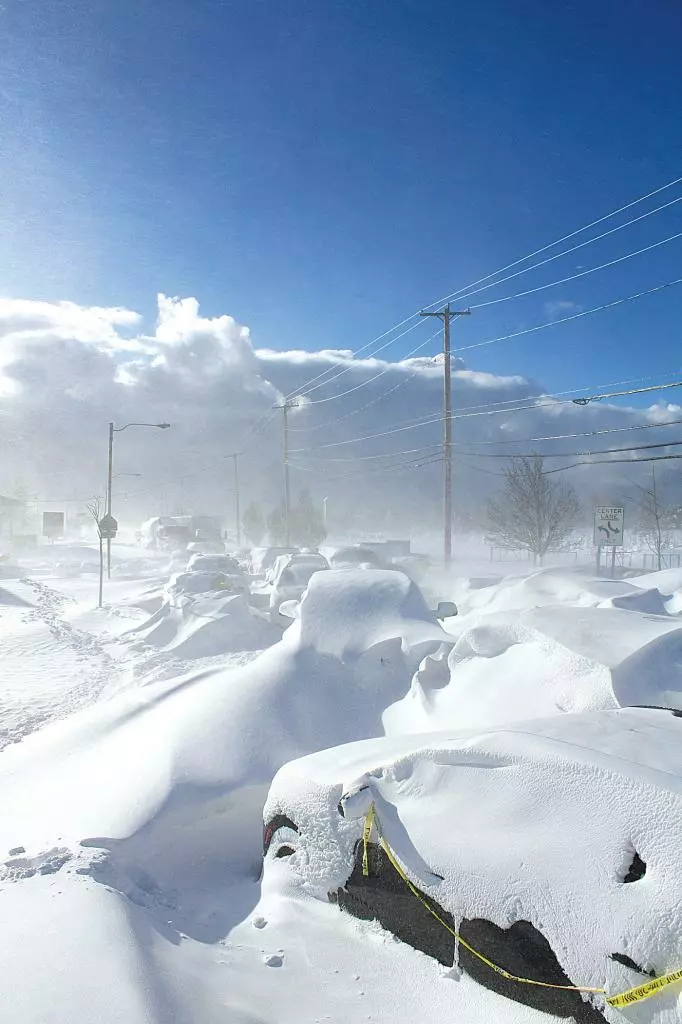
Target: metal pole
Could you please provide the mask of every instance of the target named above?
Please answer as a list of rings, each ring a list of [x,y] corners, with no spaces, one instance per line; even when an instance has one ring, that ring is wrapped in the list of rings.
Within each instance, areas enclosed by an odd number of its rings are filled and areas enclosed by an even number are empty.
[[[289,466],[288,418],[288,406],[286,402],[282,405],[284,436],[283,442],[284,446],[284,486],[285,508],[285,545],[290,546],[290,489]]]
[[[238,454],[234,453],[232,457],[234,464],[235,499],[236,536],[237,542],[237,549],[241,548],[241,526],[240,503],[239,478],[238,467]]]
[[[104,559],[102,538],[100,534],[99,541],[99,586],[98,607],[102,609],[103,603],[103,586],[104,564]]]
[[[114,429],[114,423],[110,421],[109,426],[108,459],[108,468],[107,497],[106,506],[107,516],[111,517],[112,511],[112,490],[113,468],[113,451]],[[107,577],[111,579],[111,538],[107,536]]]

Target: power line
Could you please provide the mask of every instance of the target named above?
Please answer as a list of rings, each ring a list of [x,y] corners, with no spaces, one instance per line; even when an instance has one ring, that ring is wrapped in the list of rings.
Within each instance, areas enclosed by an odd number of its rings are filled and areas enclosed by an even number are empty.
[[[588,276],[598,271],[617,265],[638,255],[646,253],[682,237],[682,231],[644,247],[599,265],[553,281],[513,294],[471,305],[471,309],[478,309],[524,297],[563,284]],[[588,240],[571,249],[553,256],[529,269],[534,269],[608,235],[660,210],[682,201],[682,197],[610,230],[597,238]],[[332,401],[345,396],[377,379],[388,371],[384,370],[374,377],[342,393],[310,402],[312,404]],[[299,394],[305,396],[333,382],[353,367],[347,366],[330,378]],[[515,274],[473,292],[466,293],[462,298],[467,298],[474,294],[523,274],[527,270],[522,270]],[[385,349],[417,326],[416,324],[380,347],[373,355]],[[424,342],[405,357],[406,358],[423,348],[428,342]],[[459,348],[453,351],[467,350]]]
[[[417,376],[423,372],[422,366],[405,377],[387,390],[363,405],[344,414],[332,420],[317,424],[313,424],[303,427],[290,427],[290,432],[305,432],[322,429],[335,425],[363,412],[382,401],[390,395],[403,387]]]
[[[557,280],[511,295],[505,296],[482,303],[472,305],[471,309],[479,309],[539,292],[555,286],[576,280],[601,270],[609,268],[633,257],[650,251],[672,241],[682,237],[682,232],[678,232],[666,238],[602,264]]]
[[[580,318],[648,296],[682,283],[682,277],[610,302],[557,319],[499,337],[451,349],[453,354],[459,353],[488,346],[510,340]],[[345,392],[325,399],[309,401],[310,405],[329,402],[349,394],[371,383],[388,372],[390,368],[386,368],[374,376]],[[416,352],[436,336],[436,334],[412,351],[408,356]],[[356,367],[345,367],[343,372]],[[680,233],[672,238],[682,237]]]
[[[390,364],[375,375],[343,392],[321,399],[306,401],[306,406],[313,405],[324,404],[347,396],[370,384],[394,369],[395,364]],[[403,360],[410,358],[427,346],[432,341],[437,337],[440,332],[436,332],[422,342],[403,357]],[[313,388],[306,392],[297,396],[299,397],[306,397],[318,388]],[[337,378],[332,378],[324,384],[330,383]],[[343,373],[347,372],[351,367],[345,367]],[[357,364],[352,368],[357,370]],[[324,385],[318,385],[319,388]]]
[[[466,292],[517,266],[582,233],[608,220],[682,182],[682,175],[642,196],[614,210],[514,261],[423,307],[429,309],[462,295]],[[354,358],[417,317],[417,310],[355,351]],[[306,389],[332,372],[334,367],[329,367],[309,380],[304,386]],[[524,272],[536,269],[536,265],[524,269]],[[294,391],[285,397],[290,398],[296,395]],[[566,251],[560,255],[567,255]],[[599,240],[599,235],[595,240]]]
[[[464,293],[473,294],[469,290],[514,267],[547,251],[555,246],[574,237],[583,232],[604,222],[662,192],[682,182],[682,177],[679,177],[608,214],[603,216],[580,228],[573,231],[533,252],[474,282],[433,302],[429,306],[435,306],[451,300],[465,298]],[[526,269],[532,270],[542,263]]]
[[[473,453],[467,452],[463,454],[474,455],[479,458],[504,459],[511,460],[515,458],[522,458],[531,459],[536,457],[549,458],[587,457],[595,455],[616,454],[626,452],[631,452],[670,447],[675,447],[681,445],[682,441],[667,441],[656,443],[598,450],[555,453],[541,453],[535,452],[515,453]]]
[[[390,430],[339,441],[322,444],[310,449],[291,449],[291,453],[300,453],[344,445],[371,439],[425,426],[441,421],[442,416],[434,416],[429,419],[419,422],[396,427]],[[455,413],[450,418],[454,420],[519,412],[533,412],[545,408],[556,408],[561,406],[574,404],[572,399],[562,401],[538,402],[533,406],[526,405],[508,409],[484,409],[477,412]],[[650,387],[617,392],[606,392],[602,394],[593,396],[592,400],[599,400],[606,398],[621,397],[682,386],[682,380],[671,383]]]
[[[582,386],[554,393],[550,396],[532,395],[525,398],[513,398],[491,403],[481,403],[474,405],[460,407],[460,412],[474,411],[479,409],[500,408],[522,402],[532,403],[543,397],[558,398],[600,388],[611,387],[654,380],[661,376],[675,376],[679,374],[679,369],[665,374],[646,375],[602,384]],[[302,433],[333,426],[373,406],[420,374],[423,368],[419,368],[402,381],[366,404],[342,416],[320,424],[312,424],[305,427],[290,427],[290,432],[294,431]],[[421,423],[424,418],[420,417],[407,423]],[[468,371],[455,371],[455,380],[460,375]],[[496,442],[479,442],[483,443],[498,443]],[[584,436],[582,435],[566,435],[570,436]],[[430,423],[432,418],[427,417]],[[406,424],[397,424],[401,426]]]
[[[629,465],[636,465],[642,463],[671,460],[677,460],[682,458],[682,454],[671,454],[673,455],[650,456],[639,459],[610,459],[590,460],[574,463],[566,466],[544,471],[546,475],[558,472],[563,472],[579,466],[596,465],[610,465],[627,463]]]
[[[458,443],[462,444],[493,445],[525,443],[541,441],[571,439],[580,437],[599,436],[612,433],[636,430],[655,429],[682,424],[682,419],[657,423],[636,424],[628,426],[581,432],[577,432],[558,435],[548,435],[524,438],[493,440],[472,440]],[[512,452],[509,457],[514,457]]]
[[[564,256],[613,234],[642,220],[682,201],[682,196],[673,200],[611,229],[548,258],[528,268],[524,268],[516,273],[500,279],[474,291],[468,291],[459,298],[464,299],[521,276],[529,270],[534,270]],[[497,301],[506,301],[504,300],[492,300],[481,305],[490,305]]]
[[[453,349],[453,353],[457,353],[485,347],[559,325],[604,310],[653,294],[682,283],[682,277],[613,301],[551,321],[540,324],[526,329],[488,340]]]

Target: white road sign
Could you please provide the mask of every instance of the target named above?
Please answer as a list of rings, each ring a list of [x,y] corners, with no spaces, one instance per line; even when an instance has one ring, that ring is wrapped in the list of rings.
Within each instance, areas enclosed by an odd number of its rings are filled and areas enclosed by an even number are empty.
[[[596,506],[594,513],[594,546],[623,546],[624,512],[624,507],[602,506]]]

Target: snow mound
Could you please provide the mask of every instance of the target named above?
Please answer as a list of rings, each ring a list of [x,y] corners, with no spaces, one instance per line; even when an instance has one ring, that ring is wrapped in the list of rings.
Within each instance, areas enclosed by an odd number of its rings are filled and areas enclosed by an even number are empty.
[[[457,639],[447,659],[427,657],[413,679],[409,694],[386,711],[382,719],[386,733],[419,732],[454,727],[485,727],[537,716],[639,705],[682,708],[682,628],[675,619],[613,608],[584,608],[544,607],[516,613],[483,614],[452,624]]]
[[[581,607],[598,607],[607,602],[641,596],[639,588],[630,581],[617,581],[585,576],[579,573],[547,568],[523,577],[508,577],[490,586],[472,588],[465,594],[457,597],[460,616],[473,612],[491,612],[520,611],[550,605]],[[661,604],[660,611],[666,613]]]
[[[305,757],[282,768],[273,782],[265,811],[267,852],[262,895],[256,914],[266,920],[280,913],[283,900],[334,900],[343,908],[338,927],[350,917],[376,917],[398,937],[431,957],[432,986],[437,989],[443,970],[456,963],[448,1020],[560,1020],[622,1022],[623,1016],[600,997],[520,985],[499,977],[455,941],[400,879],[374,837],[369,849],[369,878],[360,869],[363,817],[373,802],[382,834],[409,879],[473,946],[506,969],[546,982],[565,977],[565,983],[618,993],[682,967],[682,873],[678,848],[682,825],[682,720],[665,711],[626,709],[557,717],[485,733],[371,740]],[[628,1019],[665,1024],[682,1021],[679,987],[673,987],[628,1010]],[[370,961],[375,954],[376,934],[357,924],[356,931]],[[421,1019],[431,1018],[426,994]],[[527,1018],[528,1006],[542,1012]]]
[[[0,758],[0,849],[23,844],[31,857],[57,845],[80,850],[81,841],[108,853],[93,869],[96,878],[150,908],[185,933],[214,941],[224,934],[234,910],[217,911],[221,887],[257,877],[260,863],[261,810],[271,778],[284,762],[311,751],[380,733],[382,711],[407,691],[420,652],[438,650],[443,636],[402,574],[395,574],[401,586],[400,601],[389,578],[377,592],[376,574],[357,571],[373,598],[365,603],[350,577],[340,589],[347,595],[335,606],[372,607],[375,625],[345,661],[330,650],[348,655],[347,642],[333,644],[334,621],[322,628],[316,603],[331,601],[323,585],[310,586],[299,621],[277,643],[247,665],[233,669],[205,669],[125,691],[35,735]],[[174,616],[155,616],[147,632],[173,651],[206,650],[202,630],[223,629],[240,598],[222,598],[212,604],[219,617],[198,621],[193,602],[188,633],[177,633]],[[423,614],[421,639],[417,636],[418,614]]]
[[[219,591],[185,599],[180,604],[167,602],[145,622],[128,632],[127,637],[159,649],[177,658],[192,659],[210,657],[231,652],[261,650],[276,642],[282,634],[269,621],[250,608],[242,594],[226,596]]]
[[[654,587],[666,598],[665,605],[667,613],[673,615],[678,615],[682,613],[682,569],[670,569],[633,577],[629,581],[633,586],[647,590]]]

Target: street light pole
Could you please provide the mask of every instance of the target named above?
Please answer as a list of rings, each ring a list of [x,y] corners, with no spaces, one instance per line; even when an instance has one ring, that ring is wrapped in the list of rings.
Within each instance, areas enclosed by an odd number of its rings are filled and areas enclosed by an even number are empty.
[[[108,471],[107,480],[106,513],[107,517],[111,517],[112,513],[112,492],[113,470],[113,449],[114,433],[121,432],[131,427],[145,427],[156,428],[164,430],[170,428],[171,423],[159,423],[131,422],[120,427],[116,427],[113,421],[109,423],[108,448]],[[111,537],[107,535],[107,578],[111,579]]]
[[[113,470],[113,449],[114,433],[115,429],[114,422],[109,422],[109,429],[108,452],[108,468],[107,491],[106,514],[110,517],[112,513],[112,492]],[[107,578],[110,579],[111,575],[111,537],[107,536]]]

